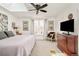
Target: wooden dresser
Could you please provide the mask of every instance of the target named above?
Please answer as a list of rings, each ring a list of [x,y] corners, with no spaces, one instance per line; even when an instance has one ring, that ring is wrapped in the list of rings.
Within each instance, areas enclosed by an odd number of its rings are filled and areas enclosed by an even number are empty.
[[[63,52],[70,56],[74,56],[78,55],[78,36],[76,35],[71,35],[61,34],[57,34],[57,47]]]

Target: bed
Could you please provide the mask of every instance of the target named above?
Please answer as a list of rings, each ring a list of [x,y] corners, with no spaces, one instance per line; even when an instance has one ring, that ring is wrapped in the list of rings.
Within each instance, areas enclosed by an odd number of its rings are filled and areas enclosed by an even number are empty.
[[[6,38],[2,40],[0,40],[0,56],[29,56],[30,55],[33,48],[35,44],[35,39],[34,35],[16,35],[16,36],[8,38]]]

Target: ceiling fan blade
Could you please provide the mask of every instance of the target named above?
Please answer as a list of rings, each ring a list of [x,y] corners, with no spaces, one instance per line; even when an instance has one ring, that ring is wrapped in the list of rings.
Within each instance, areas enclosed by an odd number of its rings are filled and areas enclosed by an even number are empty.
[[[32,10],[28,10],[31,11],[35,11],[37,9],[30,9]]]
[[[36,8],[36,5],[33,3],[30,4],[35,8]]]
[[[44,10],[39,10],[46,13],[48,11]]]
[[[45,7],[49,5],[47,4],[45,4],[41,6],[40,9],[44,8]]]

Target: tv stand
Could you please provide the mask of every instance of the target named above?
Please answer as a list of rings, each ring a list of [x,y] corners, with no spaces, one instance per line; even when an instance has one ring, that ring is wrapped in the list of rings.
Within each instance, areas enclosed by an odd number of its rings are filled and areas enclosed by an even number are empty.
[[[70,56],[77,56],[78,54],[78,36],[76,35],[71,35],[61,34],[57,34],[57,47],[63,52]]]

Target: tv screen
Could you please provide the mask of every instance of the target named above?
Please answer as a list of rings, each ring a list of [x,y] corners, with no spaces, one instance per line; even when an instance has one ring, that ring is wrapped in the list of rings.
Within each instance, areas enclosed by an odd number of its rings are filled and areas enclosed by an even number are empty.
[[[62,22],[61,23],[60,30],[63,31],[74,32],[74,19],[70,20]]]

